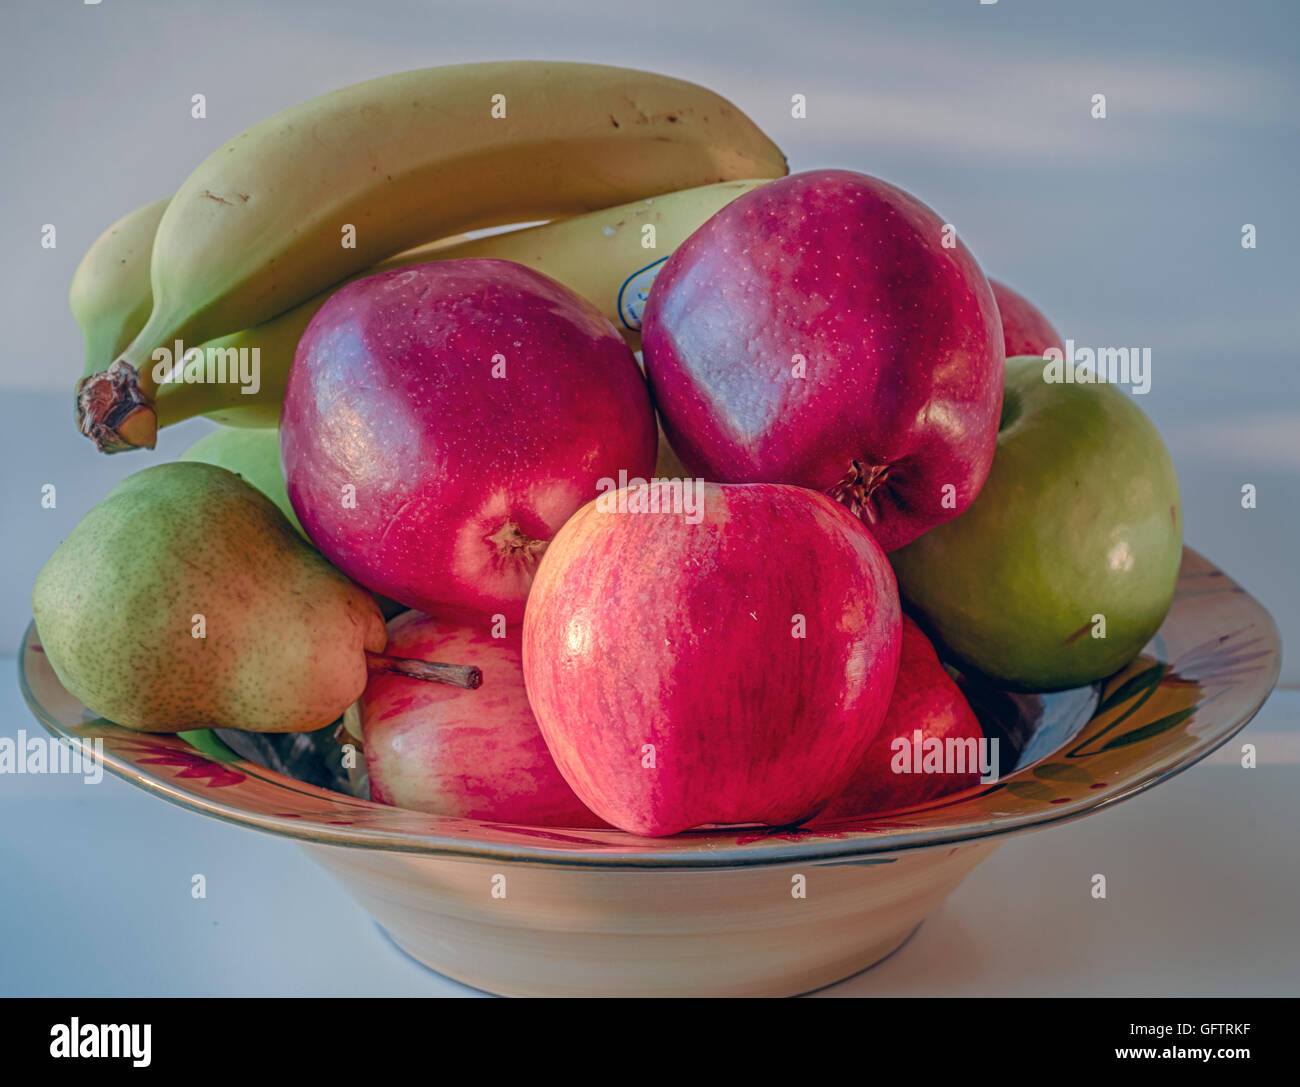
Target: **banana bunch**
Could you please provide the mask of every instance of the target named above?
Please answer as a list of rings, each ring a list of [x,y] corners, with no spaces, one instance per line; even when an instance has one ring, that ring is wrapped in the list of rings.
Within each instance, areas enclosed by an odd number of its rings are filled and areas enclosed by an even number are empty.
[[[406,251],[359,274],[368,275],[398,267],[435,260],[482,258],[509,260],[545,273],[599,306],[635,351],[639,348],[640,315],[651,281],[668,256],[711,216],[739,196],[765,183],[767,179],[748,179],[701,186],[532,227],[472,240],[457,236]],[[160,428],[200,414],[232,427],[273,427],[278,425],[280,407],[297,343],[310,320],[338,285],[261,324],[209,342],[185,364],[180,377],[159,387],[154,404]],[[93,373],[96,346],[138,334],[149,308],[148,243],[136,246],[128,259],[98,258],[95,249],[110,242],[118,249],[122,244],[106,234],[83,260],[78,279],[86,268],[113,267],[117,275],[98,277],[106,296],[97,296],[86,281],[74,296],[74,309],[88,346],[88,373]],[[236,382],[206,382],[199,372],[216,350],[233,360],[257,350],[259,384],[252,393]],[[137,297],[123,294],[126,281],[136,282]]]
[[[224,405],[202,406],[215,389],[160,379],[154,353],[182,342],[187,348],[258,327],[380,261],[435,239],[474,229],[576,215],[722,181],[783,177],[787,163],[778,148],[736,107],[711,91],[681,80],[614,67],[573,63],[503,62],[425,69],[376,79],[321,96],[262,121],[217,150],[189,176],[158,218],[150,252],[150,315],[125,348],[116,345],[128,314],[118,310],[119,332],[96,318],[95,365],[108,367],[82,378],[77,397],[79,427],[104,451],[154,446],[158,425]],[[116,243],[106,244],[84,276],[89,284],[127,231],[119,230]],[[73,287],[79,318],[97,308]],[[144,209],[123,221],[147,236]],[[175,390],[175,405],[164,414],[160,401],[168,384]],[[117,359],[97,354],[111,342]]]
[[[111,225],[88,249],[74,274],[69,293],[69,305],[83,337],[86,350],[83,377],[89,377],[102,370],[106,360],[113,360],[132,342],[145,325],[153,309],[150,269],[155,233],[170,198],[164,198],[135,209]],[[430,252],[436,248],[468,240],[462,234],[420,247],[419,252]]]
[[[112,224],[87,251],[74,274],[69,294],[69,304],[83,336],[86,348],[84,376],[95,373],[127,347],[143,327],[151,312],[150,260],[157,227],[170,200],[164,198],[136,209]]]

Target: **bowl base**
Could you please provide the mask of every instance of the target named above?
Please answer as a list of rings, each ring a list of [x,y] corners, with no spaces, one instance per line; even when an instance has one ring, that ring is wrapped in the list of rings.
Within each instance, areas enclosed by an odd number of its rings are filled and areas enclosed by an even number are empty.
[[[513,996],[623,997],[792,996],[823,988],[875,965],[897,949],[997,843],[980,842],[962,846],[910,852],[868,863],[809,864],[800,862],[721,870],[603,869],[547,865],[535,866],[313,845],[303,848],[336,876],[404,954],[446,977],[489,993]]]
[[[469,977],[459,977],[425,960],[380,924],[376,923],[376,927],[391,946],[401,955],[419,967],[441,978],[469,988],[488,996],[507,997],[527,997],[554,996],[549,990],[537,990],[527,987],[518,991],[508,989],[496,990],[488,988]],[[733,994],[726,995],[766,996],[771,997],[793,997],[810,995],[831,987],[859,974],[868,972],[888,959],[907,945],[923,925],[923,920],[877,956],[842,974],[809,988],[787,993],[774,992]],[[704,995],[698,992],[677,995],[688,996]],[[633,996],[638,994],[626,993],[618,995]]]

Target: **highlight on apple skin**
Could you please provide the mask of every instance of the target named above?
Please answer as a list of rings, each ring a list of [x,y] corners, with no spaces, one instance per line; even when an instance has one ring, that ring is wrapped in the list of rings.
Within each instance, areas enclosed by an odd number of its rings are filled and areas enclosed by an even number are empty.
[[[559,770],[592,812],[630,833],[661,837],[706,824],[795,825],[812,817],[845,786],[882,722],[899,667],[900,611],[894,579],[881,549],[862,523],[824,495],[793,486],[698,483],[699,513],[633,511],[672,508],[672,485],[658,480],[618,505],[634,486],[586,505],[565,525],[546,551],[529,599],[523,630],[523,665],[529,699]]]
[[[978,719],[956,683],[942,665],[932,644],[914,621],[905,615],[902,620],[901,651],[898,677],[884,722],[850,781],[813,822],[817,825],[916,806],[980,783],[979,770],[962,772],[947,767],[941,772],[895,772],[896,740],[912,745],[918,729],[924,741],[980,741],[984,735]]]
[[[601,479],[651,475],[658,436],[647,388],[628,345],[594,306],[544,275],[507,261],[475,259],[410,266],[355,281],[336,292],[313,317],[299,344],[288,382],[281,423],[282,458],[289,497],[307,534],[333,564],[373,591],[423,611],[469,621],[501,614],[518,622],[540,553],[569,515],[598,494]]]
[[[820,170],[779,179],[743,195],[712,217],[667,259],[645,308],[642,335],[646,372],[670,443],[690,473],[718,481],[791,483],[829,494],[861,518],[888,552],[965,511],[980,490],[993,457],[1003,384],[1003,336],[994,295],[976,261],[939,215],[912,196],[876,178],[843,170]]]
[[[439,815],[538,826],[597,827],[605,825],[585,807],[559,774],[528,703],[521,665],[519,632],[507,628],[496,638],[490,624],[464,625],[408,611],[388,623],[390,654],[419,660],[452,660],[476,664],[483,673],[483,684],[473,691],[443,684],[413,682],[403,676],[379,673],[371,677],[360,704],[363,739],[372,800]]]

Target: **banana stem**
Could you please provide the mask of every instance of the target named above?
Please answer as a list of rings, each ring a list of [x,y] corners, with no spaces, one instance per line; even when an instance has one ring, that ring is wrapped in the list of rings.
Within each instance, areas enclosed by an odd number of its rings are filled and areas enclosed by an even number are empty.
[[[155,410],[148,396],[142,391],[136,369],[120,358],[106,370],[82,379],[78,387],[77,402],[78,424],[83,433],[95,442],[100,451],[111,453],[137,448],[153,448],[156,440],[157,422]]]
[[[369,674],[384,673],[400,675],[428,682],[438,682],[470,690],[477,689],[482,684],[482,672],[477,666],[458,665],[407,658],[399,658],[367,651],[366,657]]]

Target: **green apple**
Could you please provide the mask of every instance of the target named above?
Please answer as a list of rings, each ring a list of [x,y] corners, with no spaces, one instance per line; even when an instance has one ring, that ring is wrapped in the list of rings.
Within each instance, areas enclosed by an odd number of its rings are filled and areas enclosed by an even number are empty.
[[[1008,686],[1029,690],[1050,690],[1082,685],[1112,674],[1132,660],[1158,628],[1171,603],[1181,559],[1182,520],[1178,485],[1172,463],[1157,431],[1131,397],[1110,384],[1048,383],[1041,356],[1008,358],[1002,416],[992,470],[974,503],[965,512],[890,555],[902,592],[954,660]]]
[[[272,500],[281,510],[300,534],[306,536],[289,501],[281,467],[279,437],[277,428],[240,428],[223,426],[200,439],[186,450],[179,459],[183,461],[197,461],[220,466],[239,475],[249,484]]]

